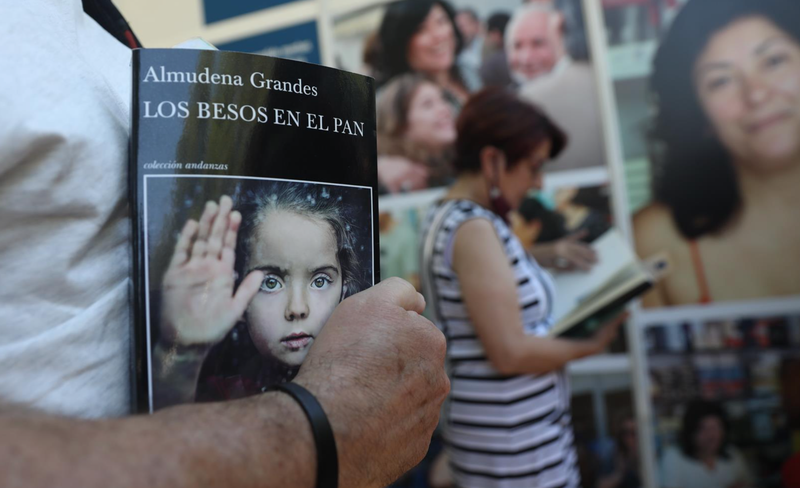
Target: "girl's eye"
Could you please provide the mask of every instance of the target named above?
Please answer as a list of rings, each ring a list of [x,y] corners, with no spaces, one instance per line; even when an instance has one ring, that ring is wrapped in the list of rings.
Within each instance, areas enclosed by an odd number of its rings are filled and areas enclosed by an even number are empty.
[[[318,289],[323,289],[328,287],[332,282],[332,280],[326,276],[316,276],[312,281],[312,287]]]
[[[282,288],[283,286],[281,282],[278,278],[273,275],[267,275],[264,279],[261,285],[260,290],[268,292],[274,292]]]

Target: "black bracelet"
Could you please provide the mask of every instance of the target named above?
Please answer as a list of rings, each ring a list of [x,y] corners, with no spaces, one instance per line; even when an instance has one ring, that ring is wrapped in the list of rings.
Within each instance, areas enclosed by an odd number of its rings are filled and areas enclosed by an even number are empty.
[[[287,393],[300,404],[310,422],[317,452],[317,475],[316,488],[338,488],[338,458],[335,440],[332,429],[323,408],[314,396],[306,388],[294,383],[280,383],[270,387],[269,390],[277,390]]]

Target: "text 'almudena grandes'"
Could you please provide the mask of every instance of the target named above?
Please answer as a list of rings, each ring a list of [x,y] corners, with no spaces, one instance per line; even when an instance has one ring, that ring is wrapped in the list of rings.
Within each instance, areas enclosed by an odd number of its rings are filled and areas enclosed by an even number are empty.
[[[167,83],[193,83],[236,86],[244,86],[243,77],[239,75],[212,73],[208,67],[199,72],[167,71],[163,65],[158,69],[152,66],[148,69],[142,82]],[[299,79],[293,82],[269,79],[264,73],[254,72],[249,77],[249,83],[253,88],[272,90],[316,97],[318,93],[317,87],[305,84]]]

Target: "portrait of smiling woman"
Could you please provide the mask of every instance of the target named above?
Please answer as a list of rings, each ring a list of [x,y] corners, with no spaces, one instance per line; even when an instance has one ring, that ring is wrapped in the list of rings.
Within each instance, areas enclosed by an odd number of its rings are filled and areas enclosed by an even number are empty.
[[[634,221],[635,238],[640,255],[645,256],[667,250],[673,270],[644,300],[646,306],[682,305],[752,299],[800,294],[800,227],[796,216],[800,206],[800,24],[800,6],[792,0],[690,0],[679,14],[655,57],[651,88],[656,114],[650,136],[654,178],[655,202],[636,214]]]
[[[454,106],[459,107],[465,102],[469,92],[478,87],[468,87],[455,59],[463,47],[463,41],[455,22],[455,14],[451,6],[443,0],[402,0],[393,3],[388,6],[379,29],[379,41],[382,54],[379,83],[383,85],[395,77],[407,73],[417,73],[423,75],[443,89],[449,100]]]
[[[273,384],[291,380],[297,372],[315,339],[341,300],[371,285],[371,243],[368,237],[369,214],[358,220],[358,209],[371,207],[353,204],[353,195],[363,192],[368,204],[369,190],[317,184],[254,181],[240,186],[234,211],[234,200],[227,196],[207,203],[198,221],[188,220],[182,230],[163,280],[160,320],[160,335],[154,346],[154,397],[156,408],[179,403],[231,399],[258,393]],[[211,282],[214,290],[198,290],[194,284]]]

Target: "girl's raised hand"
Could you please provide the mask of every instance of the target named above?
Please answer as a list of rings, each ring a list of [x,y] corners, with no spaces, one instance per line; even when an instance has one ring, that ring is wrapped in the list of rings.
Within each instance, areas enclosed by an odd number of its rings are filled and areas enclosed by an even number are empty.
[[[163,282],[161,333],[161,341],[177,346],[212,346],[221,340],[233,327],[257,292],[263,279],[263,273],[255,270],[244,279],[234,295],[233,290],[235,282],[234,269],[237,234],[242,218],[238,211],[232,211],[232,199],[224,195],[218,204],[212,201],[208,201],[199,222],[188,220],[179,237]]]

